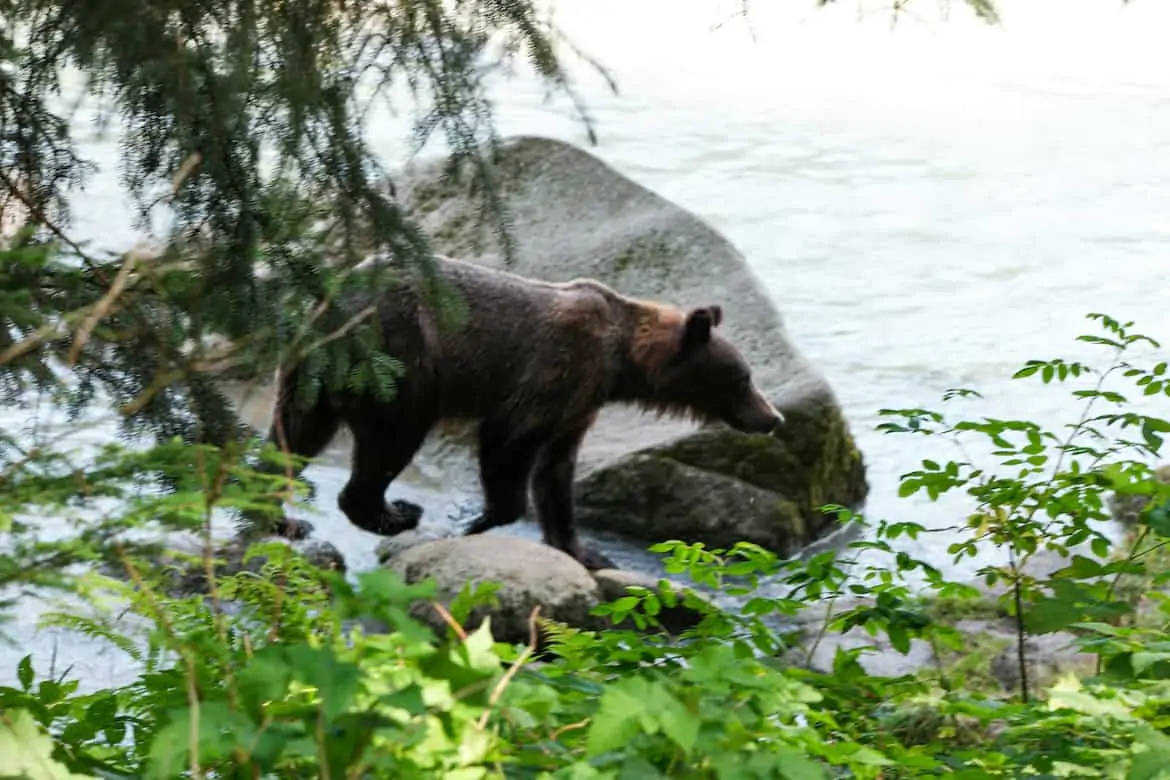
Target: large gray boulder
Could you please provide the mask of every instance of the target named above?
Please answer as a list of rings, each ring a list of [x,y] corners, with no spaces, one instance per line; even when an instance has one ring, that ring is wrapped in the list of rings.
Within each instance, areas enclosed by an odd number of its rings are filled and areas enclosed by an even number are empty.
[[[724,329],[749,359],[761,388],[786,416],[788,425],[774,437],[748,436],[722,426],[698,428],[694,423],[660,419],[620,405],[606,408],[581,448],[576,494],[577,510],[581,525],[610,530],[650,542],[674,539],[720,546],[748,540],[782,554],[791,554],[835,528],[835,520],[817,509],[827,503],[859,508],[868,491],[863,462],[830,385],[788,337],[780,315],[742,256],[727,239],[696,216],[639,185],[593,155],[570,144],[538,137],[506,138],[494,169],[512,222],[516,272],[554,282],[592,276],[624,294],[686,307],[715,303],[724,305]],[[505,259],[491,222],[479,218],[482,200],[464,182],[445,175],[446,160],[418,160],[395,177],[396,194],[432,236],[437,252],[501,268]],[[424,448],[420,461],[448,473],[456,484],[475,490],[475,471],[449,436],[435,436]]]

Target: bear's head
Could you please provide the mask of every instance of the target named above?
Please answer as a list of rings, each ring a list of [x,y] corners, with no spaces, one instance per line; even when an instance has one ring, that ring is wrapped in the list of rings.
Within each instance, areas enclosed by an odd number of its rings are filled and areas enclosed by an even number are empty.
[[[668,353],[656,355],[651,404],[690,414],[702,419],[721,421],[744,433],[770,433],[785,420],[754,384],[750,367],[741,353],[719,330],[723,315],[721,306],[712,305],[691,310],[675,322],[671,339],[658,342]]]

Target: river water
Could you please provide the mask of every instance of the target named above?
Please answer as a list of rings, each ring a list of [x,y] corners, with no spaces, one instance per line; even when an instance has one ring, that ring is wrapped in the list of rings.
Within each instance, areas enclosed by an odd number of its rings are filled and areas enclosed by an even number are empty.
[[[558,19],[576,43],[608,65],[622,89],[617,97],[582,70],[582,91],[598,124],[600,144],[594,151],[621,171],[710,221],[741,249],[780,309],[794,341],[826,373],[839,395],[869,465],[869,515],[950,526],[970,508],[958,497],[934,503],[896,498],[898,477],[925,457],[952,457],[951,450],[921,437],[887,436],[874,432],[882,407],[938,406],[940,394],[949,387],[976,387],[988,400],[954,407],[960,413],[1036,419],[1055,426],[1074,417],[1079,407],[1063,391],[1009,378],[1026,359],[1061,357],[1100,361],[1105,355],[1073,340],[1094,327],[1083,316],[1097,310],[1136,321],[1139,329],[1170,341],[1170,120],[1170,69],[1164,44],[1170,9],[1148,0],[1011,0],[1003,5],[1004,28],[990,28],[972,19],[966,8],[916,0],[891,31],[888,13],[851,2],[815,11],[809,3],[753,3],[750,22],[727,18],[737,4],[704,0],[560,0]],[[100,244],[116,248],[134,240],[113,167],[117,138],[91,140],[88,149],[106,167],[75,206],[78,232]],[[496,92],[498,123],[503,133],[543,134],[586,143],[564,101],[546,105],[532,85],[514,81]],[[94,648],[48,634],[32,638],[33,605],[25,605],[11,627],[19,646],[0,652],[0,680],[30,647],[43,657],[54,648],[87,669],[94,685],[111,674]],[[315,519],[320,533],[337,542],[355,570],[373,564],[372,538],[350,528],[332,506],[345,474],[339,461],[312,469],[327,516]],[[383,113],[370,124],[375,147],[392,167],[404,161],[406,120]],[[906,548],[962,577],[986,561],[950,566],[944,547],[951,538],[930,535]],[[391,490],[435,505],[424,487],[404,485]],[[638,566],[637,550],[619,549],[618,560]],[[0,425],[18,425],[24,415],[0,419]]]

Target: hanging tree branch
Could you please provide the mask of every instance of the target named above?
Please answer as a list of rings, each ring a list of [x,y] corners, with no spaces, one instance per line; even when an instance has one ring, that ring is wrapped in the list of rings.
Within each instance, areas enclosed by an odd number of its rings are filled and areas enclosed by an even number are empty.
[[[19,193],[38,235],[0,254],[0,346],[31,343],[21,358],[0,369],[8,399],[20,398],[28,372],[42,384],[50,361],[63,357],[73,364],[75,412],[101,394],[128,411],[127,430],[220,442],[241,433],[234,411],[215,385],[215,369],[269,376],[283,355],[305,353],[308,383],[375,381],[364,365],[380,353],[372,322],[353,322],[364,294],[390,276],[417,280],[436,302],[441,300],[426,236],[392,197],[392,185],[366,140],[367,105],[404,83],[415,115],[415,149],[438,131],[468,172],[509,252],[508,219],[492,179],[491,155],[497,140],[485,78],[504,64],[523,56],[550,89],[569,95],[592,134],[589,118],[557,53],[563,38],[530,0],[406,0],[360,3],[340,0],[114,0],[88,4],[53,0],[2,0],[5,18],[18,24],[0,32],[0,180],[10,196]],[[71,201],[93,166],[76,151],[71,118],[55,107],[66,70],[81,72],[87,98],[111,109],[122,121],[119,161],[122,185],[135,204],[139,228],[163,214],[169,222],[163,253],[171,262],[127,271],[119,254],[99,260],[68,236]],[[81,337],[64,353],[49,340],[28,342],[41,328],[82,319]],[[235,345],[231,360],[198,346],[212,341]],[[358,274],[338,275],[373,254],[385,260]]]

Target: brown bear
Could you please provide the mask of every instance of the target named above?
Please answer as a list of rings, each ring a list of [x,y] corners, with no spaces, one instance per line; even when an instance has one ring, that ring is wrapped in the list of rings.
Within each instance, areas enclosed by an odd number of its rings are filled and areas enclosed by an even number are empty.
[[[582,547],[575,528],[572,489],[579,446],[603,405],[627,402],[655,412],[723,422],[745,433],[769,434],[783,418],[754,385],[746,359],[721,333],[722,308],[715,305],[689,310],[629,298],[594,280],[547,283],[467,262],[439,257],[436,269],[461,299],[467,316],[461,325],[445,329],[408,284],[382,292],[376,302],[385,351],[405,364],[394,398],[387,404],[362,395],[321,392],[313,407],[303,412],[279,401],[276,408],[289,452],[308,457],[317,456],[344,422],[354,437],[351,475],[337,502],[350,522],[378,535],[393,535],[417,526],[422,510],[401,500],[388,506],[383,495],[440,420],[478,423],[478,458],[485,509],[465,532],[478,533],[513,523],[527,512],[529,484],[544,541],[594,569],[610,565],[598,552]],[[284,399],[296,380],[295,369],[285,377],[279,397]],[[275,419],[269,441],[278,441]]]

